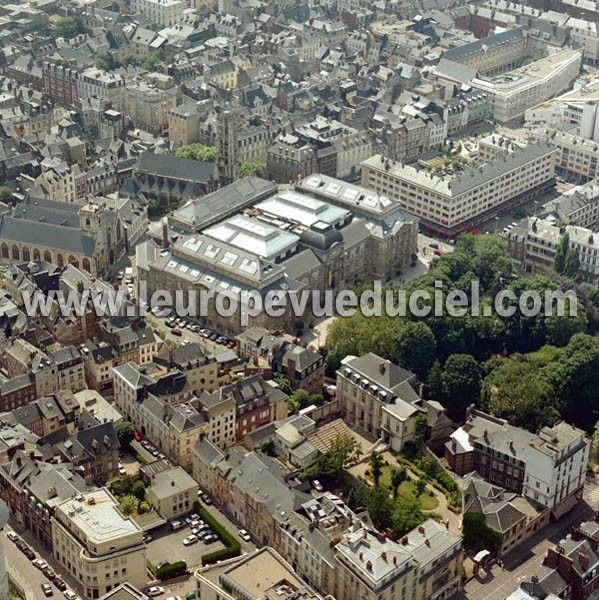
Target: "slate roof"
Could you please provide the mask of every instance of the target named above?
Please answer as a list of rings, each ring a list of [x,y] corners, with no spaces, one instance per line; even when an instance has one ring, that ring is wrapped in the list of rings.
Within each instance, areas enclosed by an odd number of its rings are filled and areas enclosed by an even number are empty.
[[[168,179],[175,179],[199,183],[204,183],[214,177],[215,167],[214,163],[204,162],[165,155],[158,155],[151,152],[143,152],[140,156],[136,169],[137,173],[146,173],[152,175],[161,176]]]

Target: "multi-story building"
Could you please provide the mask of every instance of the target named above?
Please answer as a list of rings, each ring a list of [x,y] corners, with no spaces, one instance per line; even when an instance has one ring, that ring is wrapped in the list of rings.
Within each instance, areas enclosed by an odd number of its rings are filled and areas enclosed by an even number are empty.
[[[134,0],[133,4],[136,11],[144,15],[150,20],[163,28],[175,25],[182,20],[184,10],[187,4],[182,0]]]
[[[133,120],[135,126],[150,132],[158,134],[164,134],[169,124],[169,114],[177,93],[177,89],[173,84],[172,78],[163,75],[160,79],[158,73],[151,78],[147,75],[146,80],[134,81],[128,84],[124,93],[123,111]]]
[[[476,68],[443,58],[435,68],[435,77],[439,83],[452,85],[456,83],[469,85],[487,94],[490,100],[493,118],[502,123],[514,121],[523,117],[527,109],[556,96],[568,89],[578,75],[582,56],[580,52],[568,49],[563,49],[532,63],[500,75],[489,77],[482,76]]]
[[[53,556],[80,584],[86,598],[98,598],[122,583],[127,582],[141,588],[145,586],[147,581],[146,548],[143,539],[143,532],[133,520],[123,516],[119,510],[117,501],[104,487],[64,501],[57,506],[52,524]]]
[[[197,498],[198,484],[185,470],[180,467],[173,468],[153,474],[145,493],[145,497],[149,504],[155,508],[159,513],[168,519],[176,518],[190,513]]]
[[[181,146],[188,145],[199,141],[199,127],[201,118],[201,114],[194,102],[188,102],[171,108],[168,112],[168,135],[170,141]]]
[[[448,598],[461,590],[461,568],[463,557],[461,538],[450,532],[442,525],[430,519],[398,541],[387,538],[384,533],[377,534],[361,528],[345,533],[335,548],[337,572],[335,597],[342,600],[359,597],[370,600],[389,600],[402,596],[419,600],[431,598],[438,600]]]
[[[591,285],[596,286],[599,282],[599,260],[598,256],[599,244],[593,231],[580,227],[570,225],[560,226],[551,221],[534,218],[530,218],[503,232],[502,236],[507,242],[507,250],[521,266],[525,272],[534,273],[549,271],[553,269],[555,254],[562,238],[567,234],[570,247],[578,252],[579,266],[578,272],[582,280]]]
[[[362,164],[362,185],[388,197],[397,198],[406,211],[421,218],[424,225],[444,235],[452,236],[471,228],[502,210],[516,206],[547,191],[554,185],[554,172],[557,155],[556,149],[546,143],[539,143],[514,150],[508,155],[478,166],[471,166],[458,174],[432,174],[415,166],[395,163],[379,155],[374,156]]]
[[[582,135],[558,130],[554,128],[538,128],[530,131],[528,137],[530,143],[545,142],[557,148],[556,171],[560,173],[583,182],[599,177],[598,163],[599,159],[599,141],[587,138]]]
[[[451,469],[460,474],[476,471],[485,479],[508,490],[516,492],[552,510],[556,518],[572,507],[582,495],[590,446],[584,432],[564,422],[560,422],[552,427],[543,427],[537,435],[510,425],[505,420],[471,409],[464,426],[455,431],[446,444],[446,457]]]
[[[96,68],[91,68],[82,72],[79,76],[77,83],[77,90],[78,98],[97,97],[105,100],[111,103],[113,109],[117,111],[122,112],[124,108],[124,104],[126,85],[126,78],[121,74],[104,71]]]
[[[411,259],[416,247],[417,220],[401,210],[399,203],[385,196],[378,196],[363,188],[323,176],[314,176],[300,183],[295,190],[278,188],[256,177],[247,177],[200,200],[190,202],[169,217],[171,227],[191,233],[177,236],[167,249],[151,241],[137,246],[137,267],[141,277],[148,281],[148,295],[163,289],[202,290],[226,291],[234,298],[239,298],[232,313],[225,317],[216,310],[214,299],[209,297],[200,305],[200,294],[194,294],[207,325],[223,332],[235,334],[242,330],[243,292],[259,293],[264,299],[270,291],[339,288],[376,277],[390,276]],[[265,310],[257,315],[247,315],[249,325],[275,329],[284,327],[295,332],[302,315],[295,315],[288,301],[280,316],[270,316]]]
[[[596,230],[599,228],[599,179],[593,179],[586,183],[571,190],[567,193],[549,202],[543,206],[543,217],[550,220],[555,224],[561,226],[572,225],[587,229]]]
[[[406,442],[411,441],[416,432],[416,417],[424,411],[418,405],[420,399],[414,388],[417,378],[414,374],[372,353],[360,357],[350,356],[343,359],[341,368],[337,372],[336,386],[338,400],[345,420],[352,426],[364,430],[373,435],[382,437],[396,453],[403,448]]]
[[[224,386],[213,392],[204,392],[200,397],[200,403],[207,412],[210,425],[209,439],[219,447],[226,448],[242,441],[245,435],[270,423],[285,418],[288,413],[288,397],[280,389],[265,382],[258,376],[254,375],[234,382]]]
[[[196,595],[203,600],[245,600],[249,598],[269,597],[275,597],[281,600],[322,600],[322,596],[313,591],[305,582],[300,579],[293,568],[275,551],[271,547],[267,546],[229,565],[225,569],[213,567],[206,567],[195,572],[196,584]],[[216,569],[213,577],[211,571]]]
[[[80,73],[77,69],[65,63],[60,63],[45,59],[42,63],[43,92],[63,106],[72,106],[78,99],[78,82]]]

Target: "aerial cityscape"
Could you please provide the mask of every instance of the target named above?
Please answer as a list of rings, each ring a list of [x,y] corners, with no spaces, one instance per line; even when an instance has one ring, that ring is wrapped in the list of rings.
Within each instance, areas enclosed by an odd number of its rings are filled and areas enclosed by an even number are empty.
[[[599,600],[599,0],[277,0],[0,0],[0,600],[575,600]]]

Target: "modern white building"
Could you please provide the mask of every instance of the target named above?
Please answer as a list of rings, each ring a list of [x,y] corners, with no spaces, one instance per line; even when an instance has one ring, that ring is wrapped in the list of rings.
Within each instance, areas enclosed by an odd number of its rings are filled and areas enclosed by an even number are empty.
[[[470,166],[458,174],[446,172],[435,174],[415,166],[391,161],[380,155],[375,155],[362,163],[362,185],[388,197],[399,200],[404,210],[421,218],[423,225],[444,235],[455,235],[491,218],[501,210],[519,205],[544,192],[553,186],[555,163],[557,151],[547,143],[539,143],[514,150],[478,166]]]
[[[98,598],[122,583],[128,582],[137,587],[144,587],[147,582],[146,547],[143,541],[143,532],[133,520],[123,516],[119,510],[117,501],[104,487],[67,500],[57,506],[52,524],[53,557],[81,584],[84,594],[88,598]]]
[[[186,3],[182,0],[133,0],[134,8],[153,22],[163,27],[169,27],[174,25],[182,19]]]
[[[554,97],[568,89],[574,80],[578,77],[582,56],[580,52],[566,49],[554,53],[540,60],[494,77],[487,78],[479,75],[477,69],[445,59],[442,60],[436,69],[436,76],[441,82],[466,84],[487,93],[491,99],[493,118],[502,123],[513,121],[524,117],[526,110],[538,104]]]

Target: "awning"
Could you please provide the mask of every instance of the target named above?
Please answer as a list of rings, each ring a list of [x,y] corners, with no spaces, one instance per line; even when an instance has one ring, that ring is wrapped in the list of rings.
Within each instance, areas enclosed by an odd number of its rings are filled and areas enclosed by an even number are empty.
[[[490,555],[490,551],[485,549],[485,550],[480,551],[473,557],[473,561],[477,563],[479,563],[483,561],[486,557]]]
[[[566,499],[559,505],[552,510],[552,516],[557,520],[566,513],[570,510],[577,504],[579,500],[575,495],[571,495]]]

